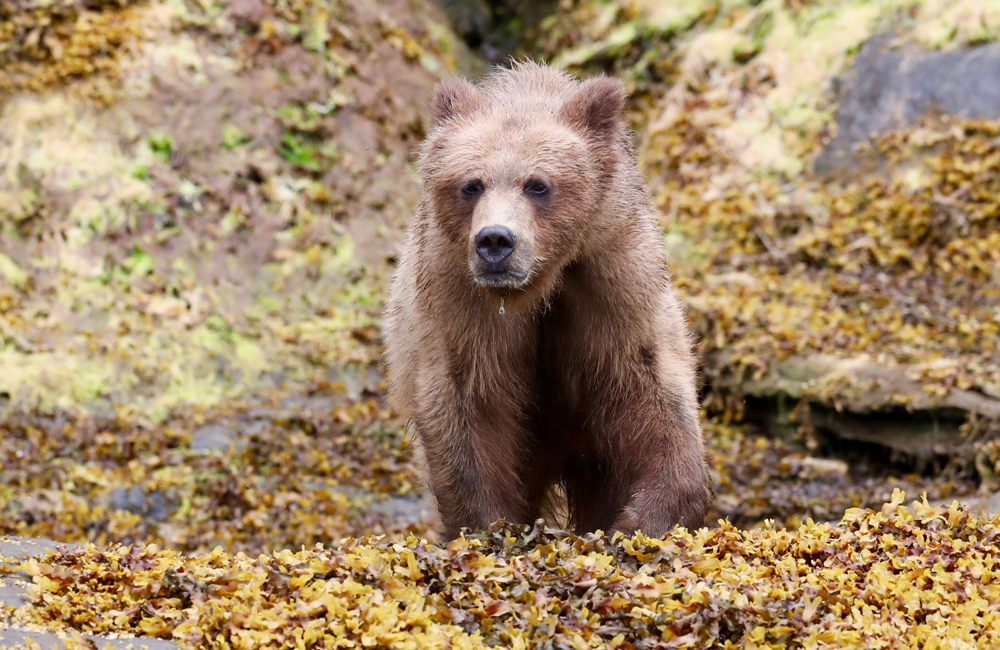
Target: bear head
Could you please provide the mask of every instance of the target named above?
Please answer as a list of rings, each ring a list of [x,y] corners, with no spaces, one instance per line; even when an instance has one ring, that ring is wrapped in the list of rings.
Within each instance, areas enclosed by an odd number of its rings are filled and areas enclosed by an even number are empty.
[[[447,237],[456,264],[465,264],[470,280],[484,290],[506,295],[544,291],[555,285],[562,269],[585,248],[590,232],[601,227],[600,212],[603,197],[627,140],[621,114],[626,96],[620,81],[602,77],[580,82],[557,70],[532,63],[515,63],[512,68],[497,70],[477,86],[461,79],[447,80],[436,87],[432,103],[433,124],[420,155],[419,168],[431,214]]]

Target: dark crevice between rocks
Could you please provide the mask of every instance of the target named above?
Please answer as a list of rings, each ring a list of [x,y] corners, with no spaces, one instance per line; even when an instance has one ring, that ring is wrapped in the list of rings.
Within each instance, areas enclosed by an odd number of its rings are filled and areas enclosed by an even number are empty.
[[[840,459],[847,463],[852,475],[859,477],[914,475],[943,478],[976,478],[975,457],[973,440],[967,439],[967,413],[957,409],[945,409],[910,411],[898,408],[862,413],[843,411],[821,404],[778,394],[765,397],[745,397],[743,420],[757,426],[770,437],[780,440],[814,456]]]
[[[487,64],[498,64],[513,56],[524,56],[523,45],[538,27],[543,18],[555,12],[558,4],[558,0],[440,0],[456,34]]]

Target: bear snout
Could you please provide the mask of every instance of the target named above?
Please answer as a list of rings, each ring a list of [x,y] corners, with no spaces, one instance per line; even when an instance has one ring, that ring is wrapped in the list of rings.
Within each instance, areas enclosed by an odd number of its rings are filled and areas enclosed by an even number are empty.
[[[475,238],[475,248],[480,258],[489,265],[498,265],[509,257],[513,252],[518,238],[509,228],[502,226],[488,226],[481,229]]]
[[[469,267],[476,283],[482,286],[498,290],[522,287],[527,281],[531,265],[531,240],[520,241],[518,236],[510,227],[495,224],[482,227],[471,239],[469,254]]]

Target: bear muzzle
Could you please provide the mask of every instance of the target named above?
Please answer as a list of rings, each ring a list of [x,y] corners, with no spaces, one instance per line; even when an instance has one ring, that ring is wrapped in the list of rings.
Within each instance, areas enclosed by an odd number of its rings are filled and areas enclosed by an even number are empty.
[[[528,270],[519,268],[521,255],[514,253],[519,252],[517,235],[508,227],[499,225],[491,225],[482,228],[475,236],[472,243],[475,254],[470,256],[470,266],[476,282],[482,286],[496,289],[505,288],[518,288],[528,279]]]

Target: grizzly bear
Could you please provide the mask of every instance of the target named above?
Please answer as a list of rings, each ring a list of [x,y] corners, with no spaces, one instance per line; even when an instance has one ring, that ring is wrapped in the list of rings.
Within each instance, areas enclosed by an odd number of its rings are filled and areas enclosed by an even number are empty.
[[[417,162],[424,189],[391,285],[384,330],[392,401],[408,419],[426,462],[426,479],[440,514],[440,533],[450,540],[464,527],[480,530],[497,519],[526,524],[540,516],[554,488],[562,487],[569,524],[578,532],[601,530],[661,536],[674,525],[701,526],[711,494],[699,418],[694,355],[685,320],[669,279],[663,239],[622,118],[626,94],[620,81],[601,77],[582,82],[551,68],[525,61],[491,73],[478,87],[458,78],[444,82],[434,90],[432,124]]]

